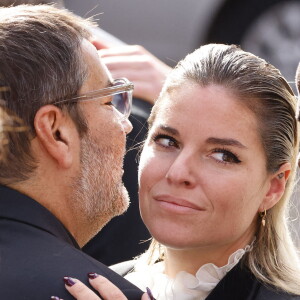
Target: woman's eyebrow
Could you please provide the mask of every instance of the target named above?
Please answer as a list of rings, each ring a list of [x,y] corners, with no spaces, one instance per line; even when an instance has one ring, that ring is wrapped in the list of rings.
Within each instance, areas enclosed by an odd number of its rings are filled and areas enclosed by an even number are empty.
[[[162,124],[158,126],[158,128],[171,134],[175,136],[178,136],[179,135],[179,131],[177,129],[170,127],[166,125],[165,125]]]
[[[206,140],[206,143],[211,144],[217,144],[227,146],[235,146],[239,148],[246,149],[248,148],[240,142],[234,139],[220,138],[211,137]]]

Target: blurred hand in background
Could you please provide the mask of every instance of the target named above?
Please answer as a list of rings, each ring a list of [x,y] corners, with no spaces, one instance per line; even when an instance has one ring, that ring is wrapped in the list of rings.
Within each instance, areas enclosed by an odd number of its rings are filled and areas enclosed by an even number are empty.
[[[112,44],[108,42],[104,42],[96,38],[93,43],[99,51],[99,54],[106,65],[112,74],[114,78],[126,77],[135,84],[133,96],[144,100],[153,104],[157,98],[160,92],[165,79],[171,68],[153,55],[143,47],[138,45],[124,45],[112,46]]]

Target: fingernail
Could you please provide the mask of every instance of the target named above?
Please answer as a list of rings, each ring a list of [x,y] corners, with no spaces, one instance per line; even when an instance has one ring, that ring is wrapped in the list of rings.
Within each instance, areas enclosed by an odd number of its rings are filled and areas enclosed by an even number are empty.
[[[51,300],[60,300],[60,298],[56,296],[51,296]]]
[[[89,279],[94,279],[98,277],[99,275],[96,273],[89,273],[87,274]]]
[[[152,294],[151,290],[147,287],[146,286],[146,290],[149,300],[155,300],[155,299]]]
[[[73,278],[69,277],[64,277],[63,279],[65,284],[68,286],[70,286],[70,287],[74,285],[76,282]]]

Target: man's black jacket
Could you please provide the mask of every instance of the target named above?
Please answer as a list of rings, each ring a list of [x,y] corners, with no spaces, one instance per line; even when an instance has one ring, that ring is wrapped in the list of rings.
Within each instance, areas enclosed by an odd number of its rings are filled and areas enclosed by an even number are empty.
[[[34,200],[16,191],[0,185],[0,299],[13,300],[47,300],[53,295],[58,296],[65,300],[70,299],[74,299],[65,289],[63,281],[64,276],[76,277],[88,285],[87,273],[92,272],[96,272],[106,277],[119,287],[128,298],[134,300],[140,300],[142,293],[139,289],[115,273],[99,262],[90,257],[81,251],[78,245],[71,235],[61,223],[49,211]]]

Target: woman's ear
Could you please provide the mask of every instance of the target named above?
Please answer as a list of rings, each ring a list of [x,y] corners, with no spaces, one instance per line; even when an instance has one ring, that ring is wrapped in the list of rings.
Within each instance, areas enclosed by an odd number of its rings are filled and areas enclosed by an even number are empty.
[[[270,175],[270,185],[266,195],[259,209],[259,212],[262,212],[271,208],[280,200],[285,191],[285,187],[289,176],[290,175],[291,167],[290,163],[284,163],[275,174]]]
[[[74,138],[74,127],[76,127],[69,116],[65,114],[62,110],[57,107],[53,105],[45,105],[40,108],[37,112],[34,119],[34,125],[36,133],[36,137],[50,157],[56,161],[60,166],[64,168],[68,168],[71,166],[73,157],[71,145],[72,145],[72,138]]]

